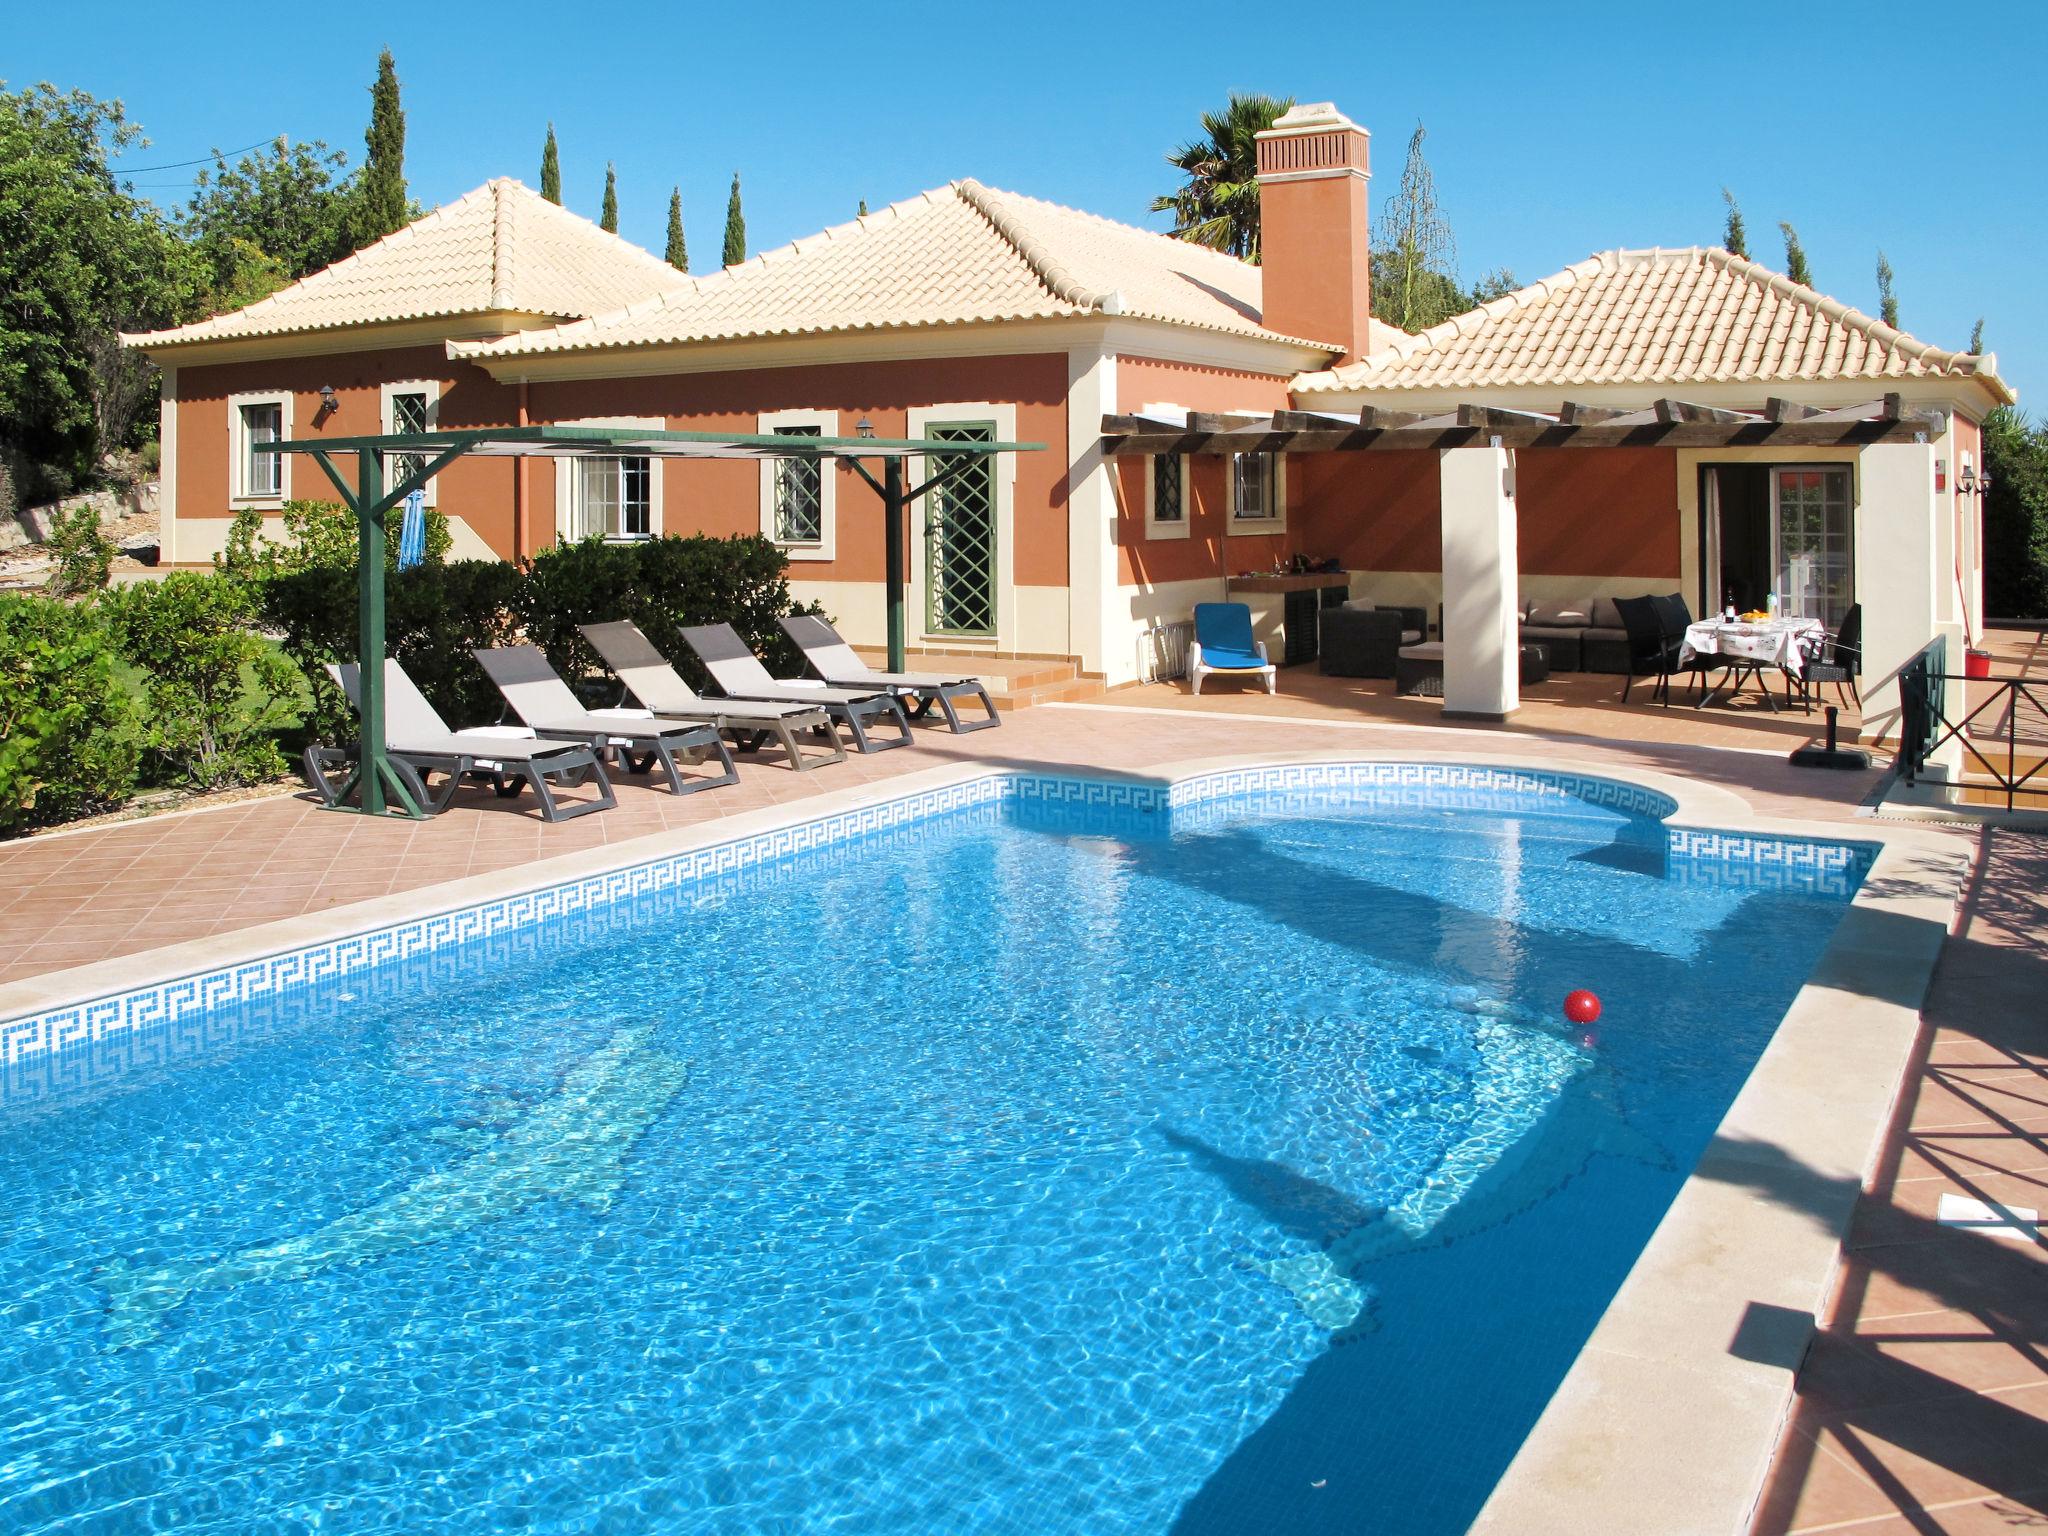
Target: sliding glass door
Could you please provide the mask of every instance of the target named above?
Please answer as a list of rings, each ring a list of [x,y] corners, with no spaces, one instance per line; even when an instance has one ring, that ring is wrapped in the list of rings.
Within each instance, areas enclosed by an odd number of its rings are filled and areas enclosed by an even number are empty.
[[[1775,581],[1782,613],[1821,621],[1830,631],[1838,629],[1853,600],[1852,474],[1847,466],[1780,466],[1773,469],[1772,498]]]
[[[1730,602],[1741,611],[1766,609],[1773,594],[1782,613],[1816,619],[1834,630],[1854,602],[1853,470],[1846,465],[1724,464],[1707,466],[1703,479],[1701,545],[1704,597],[1713,611]]]

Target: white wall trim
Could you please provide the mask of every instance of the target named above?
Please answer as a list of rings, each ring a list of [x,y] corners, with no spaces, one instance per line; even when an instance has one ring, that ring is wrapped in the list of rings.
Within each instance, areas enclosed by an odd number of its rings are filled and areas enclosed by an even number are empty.
[[[242,411],[244,407],[256,405],[277,405],[281,407],[280,430],[282,440],[294,436],[292,392],[272,390],[230,394],[227,399],[227,430],[229,505],[232,509],[281,507],[291,496],[292,466],[293,455],[279,454],[279,491],[273,494],[252,495],[245,491],[247,460]]]
[[[1285,533],[1287,529],[1287,454],[1273,453],[1269,456],[1274,460],[1273,495],[1275,516],[1267,518],[1242,519],[1238,515],[1236,500],[1236,460],[1244,455],[1231,453],[1225,460],[1226,536],[1268,536]]]
[[[1187,455],[1147,456],[1143,461],[1144,511],[1144,530],[1147,541],[1184,540],[1190,537],[1189,465]],[[1175,519],[1162,522],[1155,516],[1155,466],[1170,460],[1179,467],[1181,491],[1179,516]]]
[[[836,556],[836,486],[839,478],[837,462],[820,459],[820,540],[814,543],[787,542],[776,539],[775,488],[778,460],[764,459],[760,465],[760,529],[763,537],[777,544],[792,562],[831,562]],[[838,412],[798,408],[759,413],[755,430],[764,436],[780,428],[815,427],[825,437],[839,436]]]
[[[380,387],[380,431],[388,435],[398,431],[393,414],[393,396],[403,394],[423,394],[426,398],[426,428],[435,431],[439,425],[439,408],[442,386],[441,381],[432,379],[386,381]],[[424,485],[426,505],[438,507],[438,476],[433,476]]]
[[[929,507],[922,499],[908,510],[910,573],[906,593],[906,633],[922,641],[1014,650],[1016,625],[1015,558],[1015,454],[993,455],[993,473],[997,518],[996,534],[995,635],[989,638],[931,632],[928,623],[924,521]],[[960,423],[991,422],[999,441],[1017,441],[1017,405],[991,402],[951,402],[909,409],[906,429],[910,438],[926,437],[932,427]],[[933,472],[924,455],[908,460],[906,474],[910,488],[922,483]]]
[[[567,542],[567,522],[575,492],[574,471],[580,460],[573,457],[555,458],[555,529],[558,542]],[[649,495],[650,509],[648,538],[660,538],[665,529],[663,457],[650,456]],[[663,416],[609,416],[557,421],[547,424],[582,427],[664,429],[668,424]],[[618,457],[640,457],[635,454]]]
[[[1286,341],[1128,317],[1113,321],[1090,318],[997,322],[963,326],[841,332],[823,336],[695,342],[684,345],[490,357],[451,349],[450,357],[477,365],[500,383],[539,382],[578,378],[620,378],[910,359],[1044,354],[1101,349],[1131,357],[1262,375],[1283,382],[1307,370],[1327,367],[1336,354]]]
[[[177,558],[178,407],[178,368],[172,365],[160,368],[159,451],[158,486],[160,517],[160,563],[174,565]]]

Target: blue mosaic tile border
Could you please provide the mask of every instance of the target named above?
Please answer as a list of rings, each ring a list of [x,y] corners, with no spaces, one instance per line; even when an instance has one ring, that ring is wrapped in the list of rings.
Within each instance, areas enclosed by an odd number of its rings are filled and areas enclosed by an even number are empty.
[[[1362,762],[1249,766],[1205,773],[1175,783],[999,772],[846,810],[574,880],[0,1022],[0,1069],[9,1075],[32,1058],[59,1072],[85,1054],[151,1060],[185,1055],[205,1037],[209,1012],[331,979],[372,973],[391,962],[543,927],[553,920],[688,884],[737,891],[752,882],[736,878],[806,853],[974,807],[1107,811],[1145,818],[1184,813],[1239,797],[1302,797],[1306,808],[1316,794],[1360,789],[1395,792],[1395,802],[1497,808],[1503,796],[1556,798],[1659,821],[1677,809],[1673,799],[1641,786],[1585,775],[1471,765]],[[1875,847],[1672,828],[1668,853],[1698,883],[1847,891],[1874,859]]]

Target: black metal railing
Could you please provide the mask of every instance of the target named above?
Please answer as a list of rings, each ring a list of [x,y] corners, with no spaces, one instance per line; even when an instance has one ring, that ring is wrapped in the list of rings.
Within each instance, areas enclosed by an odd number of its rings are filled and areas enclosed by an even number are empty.
[[[1944,712],[1947,637],[1937,636],[1912,657],[1898,673],[1901,702],[1899,769],[1908,784],[1913,784],[1934,749]]]
[[[2024,708],[2048,727],[2048,682],[2017,677],[1972,679],[1945,671],[1946,642],[1939,636],[1908,662],[1899,675],[1902,717],[1899,769],[1907,784],[1913,785],[1935,751],[1952,739],[1960,742],[1968,758],[2004,793],[2005,809],[2012,811],[2020,794],[2048,795],[2048,777],[2030,791],[2026,787],[2048,767],[2048,734],[2030,745],[2031,762],[2022,772],[2018,753],[2019,723]],[[1945,705],[1948,682],[1966,685],[1962,697],[1967,704],[1973,683],[1982,694],[1957,720],[1949,720]],[[2003,765],[1984,751],[1985,742],[1970,729],[1988,715],[1993,724],[1989,744],[1995,754],[1998,734],[2004,737]],[[2003,731],[1998,731],[1999,709],[2003,708]]]

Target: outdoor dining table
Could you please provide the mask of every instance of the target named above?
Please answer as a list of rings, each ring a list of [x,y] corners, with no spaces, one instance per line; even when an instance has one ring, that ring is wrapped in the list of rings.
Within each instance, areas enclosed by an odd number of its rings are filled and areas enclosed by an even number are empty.
[[[1827,638],[1824,624],[1809,618],[1783,617],[1759,621],[1719,618],[1698,621],[1687,626],[1680,657],[1681,666],[1699,657],[1720,657],[1730,673],[1721,686],[1703,693],[1695,708],[1735,695],[1746,677],[1756,677],[1767,705],[1776,713],[1779,707],[1762,675],[1764,667],[1774,667],[1793,680],[1802,677],[1808,658],[1819,651]]]

